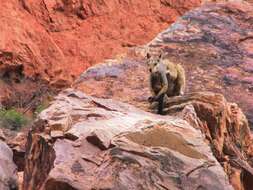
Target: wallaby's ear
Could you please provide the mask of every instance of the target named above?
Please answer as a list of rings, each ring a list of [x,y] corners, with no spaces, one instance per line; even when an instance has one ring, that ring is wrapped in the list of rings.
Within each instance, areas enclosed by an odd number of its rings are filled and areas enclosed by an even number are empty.
[[[150,53],[147,53],[146,56],[147,59],[150,59],[151,57]]]
[[[163,58],[162,57],[162,53],[159,54],[159,59]]]

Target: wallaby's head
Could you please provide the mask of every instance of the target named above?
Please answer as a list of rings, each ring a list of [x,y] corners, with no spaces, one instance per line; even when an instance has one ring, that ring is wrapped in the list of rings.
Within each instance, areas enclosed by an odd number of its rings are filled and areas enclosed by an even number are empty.
[[[148,53],[147,52],[146,59],[148,61],[146,61],[150,72],[153,73],[157,72],[158,70],[158,66],[161,61],[162,57],[162,54],[156,55],[152,55],[152,56]]]

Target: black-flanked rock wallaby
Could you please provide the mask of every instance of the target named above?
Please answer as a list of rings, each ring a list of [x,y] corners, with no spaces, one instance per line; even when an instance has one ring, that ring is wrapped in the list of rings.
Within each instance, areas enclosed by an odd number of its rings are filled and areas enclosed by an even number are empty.
[[[146,57],[150,73],[150,88],[152,95],[153,96],[149,97],[149,102],[153,103],[154,101],[158,102],[158,114],[162,114],[163,116],[164,101],[164,97],[167,96],[169,97],[182,95],[184,94],[185,86],[185,73],[184,69],[180,64],[176,64],[167,59],[162,59],[162,54],[158,55],[152,55],[152,56],[148,53],[147,53]]]

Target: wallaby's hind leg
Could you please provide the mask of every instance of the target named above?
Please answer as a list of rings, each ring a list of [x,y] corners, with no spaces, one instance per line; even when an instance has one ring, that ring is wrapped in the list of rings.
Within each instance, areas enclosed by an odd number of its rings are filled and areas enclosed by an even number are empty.
[[[181,85],[177,80],[176,83],[172,92],[172,96],[178,96],[182,94],[180,94],[181,90]]]
[[[181,95],[183,95],[185,90],[185,82],[186,84],[185,77],[185,72],[182,66],[181,65],[177,65],[177,68],[178,76],[175,82],[176,82],[175,89],[174,93],[175,93],[176,96]]]

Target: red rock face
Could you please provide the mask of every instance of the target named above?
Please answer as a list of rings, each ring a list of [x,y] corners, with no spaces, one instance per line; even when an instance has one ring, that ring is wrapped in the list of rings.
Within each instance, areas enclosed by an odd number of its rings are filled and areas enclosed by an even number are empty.
[[[33,100],[33,96],[38,92],[47,87],[49,83],[56,85],[66,86],[67,85],[66,81],[70,81],[67,72],[63,69],[66,65],[66,61],[63,54],[47,31],[38,23],[34,17],[27,12],[18,1],[1,1],[0,4],[1,9],[0,14],[0,26],[1,24],[0,37],[0,101],[5,105],[12,106],[14,105],[23,107]]]
[[[88,67],[106,58],[114,57],[114,55],[125,52],[128,47],[144,44],[153,38],[163,29],[176,20],[177,17],[188,10],[200,5],[200,0],[185,1],[169,1],[165,0],[161,1],[151,0],[145,2],[141,0],[129,1],[131,0],[123,1],[115,0],[103,1],[83,0],[79,1],[71,0],[21,0],[19,1],[11,0],[9,1],[0,1],[0,22],[1,26],[0,37],[0,76],[1,80],[0,85],[1,90],[0,95],[0,100],[4,105],[11,106],[17,106],[19,102],[23,102],[21,107],[26,107],[27,104],[32,101],[37,91],[43,91],[41,86],[54,86],[62,88],[69,85],[73,78],[81,73]]]
[[[36,20],[36,19],[23,8],[22,4],[12,0],[10,1],[1,1],[1,17],[0,21],[1,25],[0,52],[0,56],[1,66],[0,64],[1,75],[6,75],[8,71],[10,76],[12,72],[17,72],[17,70],[24,75],[29,77],[33,77],[40,76],[45,79],[51,79],[55,78],[56,73],[59,77],[62,72],[61,67],[64,68],[66,62],[63,54],[47,31]]]
[[[144,44],[150,40],[163,29],[176,20],[178,16],[183,14],[184,12],[200,5],[201,0],[187,1],[158,1],[154,0],[144,1],[140,0],[130,1],[109,0],[105,1],[83,0],[79,1],[71,0],[67,1],[29,0],[23,0],[23,5],[46,29],[54,40],[57,45],[62,51],[65,56],[70,68],[70,72],[76,76],[82,72],[89,66],[99,62],[106,58],[114,57],[116,54],[124,52],[127,47]]]

